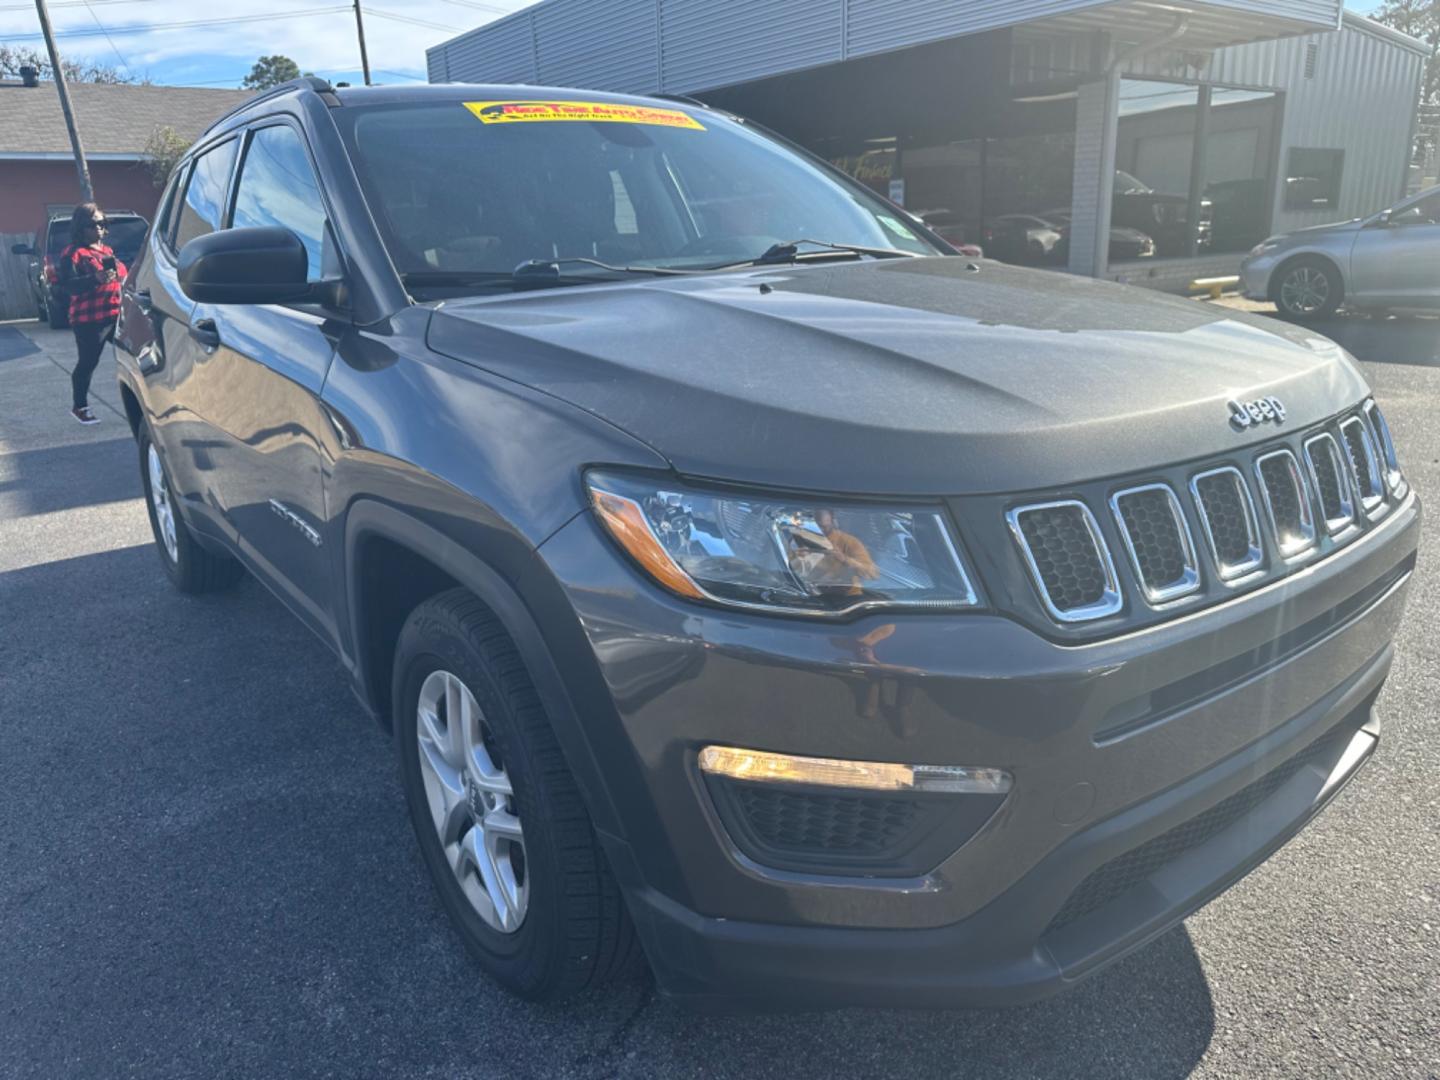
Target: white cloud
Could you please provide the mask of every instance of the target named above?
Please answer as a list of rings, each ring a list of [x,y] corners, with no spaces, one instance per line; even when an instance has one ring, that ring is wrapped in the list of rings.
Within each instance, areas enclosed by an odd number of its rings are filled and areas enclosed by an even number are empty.
[[[289,56],[304,69],[323,74],[358,71],[360,64],[353,11],[341,0],[242,0],[213,6],[188,0],[91,0],[89,5],[50,0],[51,17],[64,56],[118,65],[117,53],[135,73],[151,75],[157,82],[237,82],[258,56],[277,53]],[[362,0],[371,69],[424,77],[426,48],[527,5],[532,0],[376,0]],[[0,0],[0,42],[42,47],[38,22],[34,9],[15,0]],[[256,21],[165,29],[176,24],[235,17],[253,17]],[[388,14],[435,24],[433,29],[391,19]],[[97,22],[110,31],[110,41],[98,31]],[[288,18],[293,12],[324,12]]]

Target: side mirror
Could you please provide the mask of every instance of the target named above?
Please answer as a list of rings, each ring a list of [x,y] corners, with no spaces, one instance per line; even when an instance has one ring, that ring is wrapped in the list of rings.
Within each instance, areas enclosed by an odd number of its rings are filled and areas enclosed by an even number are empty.
[[[36,253],[30,245],[22,243],[17,243],[12,245],[11,249],[12,253],[16,255],[32,256]]]
[[[186,243],[179,253],[178,273],[179,283],[185,295],[198,303],[221,304],[268,304],[297,302],[315,298],[315,286],[308,282],[308,257],[302,241],[291,231],[280,227],[229,228],[201,236]]]
[[[1381,212],[1376,220],[1375,224],[1381,227],[1385,227],[1390,224],[1393,213],[1393,209],[1386,209]]]

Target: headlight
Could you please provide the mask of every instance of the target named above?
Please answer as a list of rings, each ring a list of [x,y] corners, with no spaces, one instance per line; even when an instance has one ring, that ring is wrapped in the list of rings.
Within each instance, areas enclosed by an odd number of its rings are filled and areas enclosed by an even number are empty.
[[[596,514],[617,543],[657,582],[681,596],[737,606],[813,615],[838,615],[861,608],[956,609],[976,606],[977,598],[940,509],[933,507],[890,507],[809,498],[699,490],[616,473],[592,472],[585,478]]]
[[[1249,257],[1256,257],[1275,249],[1279,244],[1278,240],[1272,239],[1267,239],[1254,246],[1249,253]]]

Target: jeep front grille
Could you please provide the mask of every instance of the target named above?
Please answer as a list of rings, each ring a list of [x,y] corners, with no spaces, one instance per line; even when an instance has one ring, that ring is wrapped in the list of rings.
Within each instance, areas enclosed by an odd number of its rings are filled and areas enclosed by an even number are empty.
[[[1261,566],[1264,556],[1254,504],[1243,476],[1234,466],[1224,466],[1191,477],[1190,488],[1200,515],[1201,525],[1219,576],[1223,581],[1230,582],[1248,575]]]
[[[1262,455],[1255,463],[1261,493],[1278,550],[1287,559],[1300,555],[1315,545],[1315,527],[1307,483],[1294,454],[1287,448]]]
[[[1367,517],[1375,517],[1385,511],[1383,478],[1376,446],[1368,426],[1360,416],[1353,416],[1341,423],[1340,430],[1351,466],[1355,490],[1362,510]]]
[[[1012,532],[1050,614],[1061,622],[1075,622],[1097,618],[1118,611],[1122,603],[1114,566],[1094,516],[1084,504],[1073,499],[1015,508],[1006,515]]]
[[[1400,469],[1396,452],[1388,425],[1379,407],[1373,400],[1368,400],[1363,410],[1371,426],[1383,461],[1385,484],[1396,499],[1403,498],[1409,488]]]
[[[1196,591],[1200,583],[1194,547],[1179,501],[1168,485],[1150,484],[1117,492],[1110,498],[1111,506],[1134,569],[1148,600],[1153,603],[1168,601]]]
[[[1344,466],[1337,443],[1329,433],[1323,433],[1304,442],[1304,454],[1318,494],[1326,530],[1332,535],[1342,532],[1354,523],[1354,510],[1347,471]]]
[[[1302,560],[1322,558],[1357,539],[1405,500],[1409,486],[1401,475],[1380,412],[1369,399],[1343,415],[1294,434],[1278,433],[1271,441],[1206,464],[1166,467],[1130,481],[1097,481],[1081,484],[1068,497],[1002,510],[1041,604],[1051,618],[1069,626],[1128,611],[1129,622],[1150,623],[1175,606],[1202,604],[1277,579]]]

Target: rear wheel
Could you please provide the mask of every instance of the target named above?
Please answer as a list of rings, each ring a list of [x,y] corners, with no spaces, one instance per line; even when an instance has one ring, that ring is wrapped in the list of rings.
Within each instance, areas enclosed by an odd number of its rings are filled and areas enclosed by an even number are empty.
[[[176,507],[164,465],[147,427],[142,424],[138,437],[140,466],[148,514],[160,561],[171,581],[183,593],[201,593],[223,589],[233,585],[243,576],[243,566],[232,558],[216,554],[204,548],[195,540]]]
[[[1337,310],[1343,298],[1344,289],[1341,277],[1334,265],[1322,259],[1302,258],[1287,264],[1280,270],[1274,292],[1275,304],[1284,315],[1300,320],[1312,320],[1330,316]]]
[[[395,727],[407,800],[421,851],[444,906],[470,952],[493,978],[512,992],[531,1000],[553,1000],[596,984],[633,965],[637,955],[633,930],[578,790],[523,663],[507,633],[489,609],[462,588],[426,600],[410,615],[399,637],[395,663]]]

